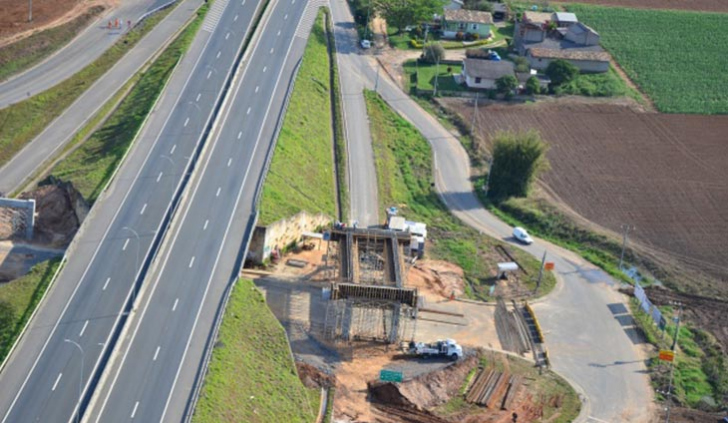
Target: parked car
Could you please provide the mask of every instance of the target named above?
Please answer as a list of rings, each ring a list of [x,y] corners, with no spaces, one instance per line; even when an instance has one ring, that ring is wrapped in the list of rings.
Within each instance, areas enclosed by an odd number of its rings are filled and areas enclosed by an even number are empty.
[[[369,49],[371,46],[371,41],[369,40],[363,39],[365,40],[361,40],[361,48],[365,49]]]
[[[515,227],[513,231],[513,237],[517,240],[525,244],[529,245],[533,243],[533,239],[530,236],[526,230],[520,227]]]

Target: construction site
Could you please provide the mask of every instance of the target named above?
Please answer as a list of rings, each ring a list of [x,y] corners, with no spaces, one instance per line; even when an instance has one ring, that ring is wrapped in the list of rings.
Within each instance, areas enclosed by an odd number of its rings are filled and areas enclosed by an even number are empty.
[[[249,270],[247,274],[265,294],[268,305],[286,329],[302,380],[315,386],[335,386],[332,422],[511,422],[515,412],[519,422],[552,421],[570,421],[578,412],[580,402],[566,382],[548,370],[548,356],[543,335],[528,304],[521,302],[485,303],[464,299],[465,285],[462,270],[447,262],[421,259],[409,233],[375,228],[351,228],[336,227],[325,230],[317,242],[304,243],[279,259],[269,270]],[[426,357],[411,348],[415,341],[431,342],[445,339],[462,346],[462,358],[434,354]]]

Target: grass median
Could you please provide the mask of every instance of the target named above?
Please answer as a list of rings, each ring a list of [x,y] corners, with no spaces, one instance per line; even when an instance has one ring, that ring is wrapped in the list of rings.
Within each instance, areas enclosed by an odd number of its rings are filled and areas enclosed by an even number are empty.
[[[50,170],[50,174],[64,181],[71,181],[89,203],[93,203],[115,171],[162,91],[182,55],[187,49],[203,20],[207,9],[204,5],[196,17],[145,71],[135,77],[138,81],[128,94],[97,131]]]
[[[25,276],[8,283],[0,284],[0,363],[4,360],[43,296],[61,263],[61,259],[53,259],[36,264]]]
[[[260,206],[260,222],[265,225],[293,215],[302,210],[312,213],[323,213],[333,217],[336,213],[336,198],[333,151],[332,114],[330,91],[329,58],[327,50],[327,36],[324,29],[324,12],[320,11],[311,32],[293,90],[264,186]]]
[[[216,422],[313,422],[318,414],[320,390],[305,388],[298,378],[285,331],[267,306],[263,295],[250,280],[239,280],[233,290],[220,329],[219,335],[192,421],[197,423]]]
[[[389,108],[377,94],[371,91],[364,91],[370,123],[377,172],[380,206],[383,216],[385,207],[396,205],[409,220],[422,221],[428,225],[429,253],[433,258],[449,261],[461,267],[469,284],[475,292],[470,292],[473,296],[488,300],[484,284],[496,274],[496,263],[491,259],[494,248],[501,242],[483,235],[463,224],[450,213],[433,188],[432,152],[429,143],[412,125]],[[537,275],[541,263],[520,249],[510,249],[515,257],[530,275]],[[546,271],[537,296],[545,295],[552,290],[556,283],[554,276]],[[526,288],[532,291],[536,289],[536,279],[528,276],[523,282]]]
[[[122,37],[96,60],[71,77],[49,89],[25,100],[0,110],[0,167],[8,162],[14,155],[39,134],[55,119],[59,116],[97,80],[110,69],[130,50],[134,47],[141,38],[154,28],[173,8],[168,8],[151,16]]]

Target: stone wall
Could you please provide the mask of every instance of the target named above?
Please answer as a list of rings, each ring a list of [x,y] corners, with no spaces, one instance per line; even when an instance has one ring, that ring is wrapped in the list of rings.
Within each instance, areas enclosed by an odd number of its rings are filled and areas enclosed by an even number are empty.
[[[302,237],[302,232],[313,232],[321,227],[331,225],[332,218],[323,214],[312,214],[302,211],[293,216],[277,221],[266,226],[257,226],[254,231],[249,247],[248,258],[253,261],[260,263],[270,257],[271,252],[277,249],[283,250],[287,246],[291,244],[300,242]]]

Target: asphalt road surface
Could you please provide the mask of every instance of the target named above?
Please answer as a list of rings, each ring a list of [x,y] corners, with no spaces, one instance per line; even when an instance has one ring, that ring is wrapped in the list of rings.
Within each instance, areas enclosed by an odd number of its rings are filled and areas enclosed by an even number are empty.
[[[128,346],[124,350],[121,363],[109,379],[110,388],[100,403],[100,410],[92,416],[93,421],[180,421],[190,394],[189,388],[197,373],[205,343],[190,343],[196,328],[202,334],[208,334],[213,326],[212,315],[200,317],[201,308],[208,298],[211,310],[220,302],[224,289],[237,275],[245,231],[253,217],[256,189],[283,105],[284,98],[297,63],[305,47],[305,35],[310,29],[315,8],[310,8],[309,19],[300,20],[308,2],[304,0],[279,0],[273,7],[269,18],[236,85],[232,102],[221,118],[219,131],[211,142],[204,168],[189,197],[189,205],[181,214],[181,221],[170,234],[171,240],[159,271],[154,279],[149,300],[144,304],[141,316],[134,326]],[[186,366],[181,365],[189,355],[191,359]]]
[[[350,12],[340,7],[333,7],[334,33],[337,51],[336,55],[340,81],[345,131],[347,144],[348,174],[350,197],[350,221],[357,221],[362,227],[381,224],[379,217],[379,207],[377,191],[377,178],[365,101],[363,95],[364,81],[359,73],[364,60],[359,54],[355,28],[353,22],[345,19],[341,14]]]
[[[79,407],[79,395],[85,395],[93,379],[99,375],[107,354],[114,346],[114,335],[135,297],[132,288],[142,266],[151,255],[154,244],[163,235],[173,200],[190,168],[189,162],[201,142],[203,132],[213,116],[214,107],[220,100],[224,83],[228,81],[259,3],[253,0],[247,2],[218,0],[212,8],[187,57],[196,59],[194,63],[181,64],[183,68],[191,69],[188,79],[174,78],[174,86],[168,86],[165,95],[174,97],[173,111],[165,116],[163,125],[151,119],[147,124],[159,126],[161,130],[152,134],[154,140],[131,184],[121,180],[117,184],[130,187],[114,212],[87,266],[81,267],[70,260],[43,306],[44,314],[34,321],[0,376],[0,414],[5,422],[65,422],[72,418]],[[59,317],[48,322],[42,319],[49,311],[60,308]],[[56,302],[70,286],[72,290],[65,304]],[[89,251],[79,244],[78,250]]]
[[[12,77],[0,84],[0,107],[6,107],[46,90],[75,74],[98,57],[118,40],[128,29],[126,22],[130,20],[134,23],[147,12],[155,9],[169,2],[171,0],[126,0],[116,7],[106,11],[68,44],[42,62],[30,69]],[[123,23],[122,29],[107,30],[107,20],[117,18]]]
[[[442,198],[453,213],[465,223],[489,235],[512,243],[528,252],[540,260],[546,250],[548,259],[555,263],[555,273],[561,284],[552,295],[534,305],[545,335],[554,370],[567,378],[587,398],[579,420],[599,422],[645,422],[649,420],[652,396],[641,347],[633,332],[625,323],[628,319],[618,318],[611,311],[622,307],[626,298],[617,292],[618,286],[611,277],[574,254],[543,241],[536,241],[531,247],[513,243],[511,228],[486,211],[475,196],[471,185],[469,159],[466,152],[458,140],[410,98],[382,72],[379,76],[378,91],[391,107],[415,125],[431,144],[434,153],[435,185]],[[344,27],[353,21],[344,0],[331,0],[336,27]],[[376,63],[371,59],[360,61],[359,74],[363,80],[362,84],[372,89],[376,80]],[[365,116],[346,115],[347,119],[367,120]]]
[[[113,94],[163,47],[195,13],[204,0],[184,0],[172,12],[141,40],[108,71],[91,86],[39,135],[0,169],[0,192],[9,193],[20,188],[58,151],[85,125]],[[54,69],[36,68],[29,73],[42,80],[55,80]],[[78,37],[71,45],[84,41],[84,37]],[[42,74],[43,69],[51,74]],[[39,87],[45,84],[37,81]]]

